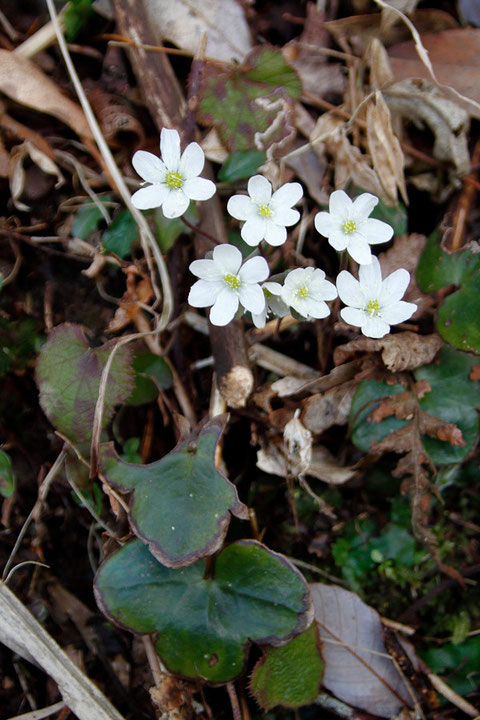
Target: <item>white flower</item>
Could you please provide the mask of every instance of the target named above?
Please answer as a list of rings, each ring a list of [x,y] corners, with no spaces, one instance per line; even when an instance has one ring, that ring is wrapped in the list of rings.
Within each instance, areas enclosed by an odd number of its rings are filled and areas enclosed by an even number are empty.
[[[294,225],[300,219],[300,213],[291,207],[299,201],[303,194],[303,188],[298,182],[285,184],[272,194],[272,185],[266,178],[260,175],[255,175],[248,180],[248,195],[236,195],[230,198],[227,205],[227,210],[232,217],[245,222],[241,229],[241,235],[244,241],[251,246],[257,246],[263,239],[272,246],[278,246],[283,244],[287,237],[286,226]]]
[[[334,284],[325,279],[325,274],[322,270],[309,267],[292,270],[286,277],[281,294],[282,301],[307,319],[327,317],[331,311],[324,300],[334,300],[337,296],[337,291]]]
[[[161,207],[164,215],[168,218],[179,217],[186,211],[191,200],[206,200],[212,197],[216,190],[215,184],[210,180],[198,177],[203,168],[205,159],[203,151],[197,143],[193,142],[188,145],[182,154],[180,154],[180,138],[177,130],[164,128],[161,132],[160,144],[162,159],[147,151],[137,151],[132,158],[132,164],[138,174],[149,184],[135,192],[132,197],[132,202],[135,207],[142,210]]]
[[[317,214],[314,221],[317,231],[322,235],[328,238],[329,243],[338,251],[342,251],[346,249],[353,259],[360,264],[370,264],[372,256],[369,244],[386,243],[393,235],[393,227],[382,221],[368,217],[378,202],[378,198],[368,193],[361,194],[353,202],[343,190],[337,190],[332,193],[329,200],[329,212],[321,212]]]
[[[261,286],[265,297],[265,305],[261,313],[252,313],[252,320],[257,328],[261,328],[265,327],[267,317],[270,312],[280,318],[284,317],[289,314],[289,308],[283,301],[280,296],[281,295],[282,287],[279,283],[273,282],[266,282]]]
[[[417,309],[417,304],[401,301],[410,281],[410,273],[405,269],[399,269],[395,271],[382,281],[380,264],[377,258],[373,256],[371,264],[359,266],[359,282],[348,271],[341,271],[337,278],[337,285],[338,293],[342,301],[348,306],[339,312],[344,321],[351,325],[360,327],[363,334],[368,337],[375,338],[381,338],[390,332],[390,326],[408,320]]]
[[[220,243],[213,251],[213,259],[195,260],[190,265],[190,271],[200,279],[191,288],[188,299],[189,304],[195,307],[204,307],[213,306],[210,312],[210,320],[212,324],[222,326],[228,324],[234,317],[240,304],[253,314],[258,314],[263,311],[265,304],[265,296],[259,284],[269,276],[269,268],[265,259],[259,256],[249,259],[242,266],[242,254],[235,246]]]

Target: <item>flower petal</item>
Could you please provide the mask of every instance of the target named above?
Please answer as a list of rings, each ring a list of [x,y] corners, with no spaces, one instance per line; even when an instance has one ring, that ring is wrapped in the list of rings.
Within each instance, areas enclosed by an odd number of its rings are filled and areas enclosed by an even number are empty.
[[[328,240],[329,244],[336,250],[340,252],[348,248],[348,251],[351,255],[350,248],[351,240],[349,236],[341,231],[340,229],[333,227],[329,235]]]
[[[369,266],[372,260],[372,253],[369,245],[364,238],[357,233],[356,232],[348,244],[348,252],[353,259],[362,266]]]
[[[294,209],[283,207],[275,208],[272,219],[275,224],[286,226],[290,226],[295,224],[299,221],[300,217],[300,212]]]
[[[338,294],[343,303],[354,308],[362,308],[366,305],[366,300],[361,288],[359,281],[350,273],[344,270],[339,273],[336,283]]]
[[[256,283],[261,282],[267,279],[270,273],[270,270],[267,262],[264,257],[256,256],[246,261],[239,272],[239,276],[243,284],[244,283]]]
[[[261,312],[265,307],[265,297],[262,290],[258,284],[242,284],[239,290],[239,296],[240,302],[245,309],[257,314]]]
[[[401,323],[409,319],[417,309],[417,304],[401,301],[399,301],[385,307],[381,308],[380,315],[381,318],[390,325]]]
[[[363,327],[366,323],[368,319],[368,315],[362,310],[358,308],[352,307],[347,307],[340,310],[340,315],[343,321],[353,326],[358,327]]]
[[[131,199],[134,206],[139,209],[143,210],[161,207],[168,195],[170,191],[167,186],[159,184],[154,184],[141,188],[134,193]]]
[[[385,222],[375,219],[369,218],[362,224],[361,229],[362,234],[370,244],[375,244],[387,242],[392,238],[394,231],[392,227]]]
[[[181,189],[169,189],[169,192],[163,204],[162,209],[163,213],[166,218],[173,218],[180,217],[188,208],[190,201]]]
[[[188,298],[188,303],[193,307],[207,307],[214,304],[225,286],[224,283],[220,282],[215,283],[200,279],[191,287]]]
[[[265,305],[264,309],[262,312],[258,313],[252,313],[252,320],[256,328],[261,329],[265,327],[267,314],[267,305]]]
[[[370,214],[378,203],[379,202],[379,198],[369,193],[363,193],[354,200],[352,206],[351,211],[351,215],[359,219],[366,219]]]
[[[270,281],[263,283],[262,287],[272,294],[277,296],[281,294],[282,287],[280,283]]]
[[[410,281],[410,274],[406,269],[400,268],[392,273],[383,281],[379,297],[380,306],[386,306],[392,303],[398,302],[404,295]]]
[[[145,181],[153,183],[159,183],[164,181],[166,170],[165,166],[161,159],[152,153],[140,150],[133,155],[132,164],[135,170]]]
[[[286,183],[273,193],[272,197],[272,201],[276,204],[285,206],[289,208],[293,207],[303,196],[303,189],[300,183],[296,182],[292,183]]]
[[[362,265],[359,269],[359,278],[362,289],[367,299],[378,299],[380,295],[382,286],[382,279],[380,263],[376,257],[372,255],[370,264]]]
[[[223,280],[224,275],[220,270],[216,262],[210,259],[200,259],[192,262],[189,267],[190,272],[203,280],[212,281],[216,281]]]
[[[328,212],[319,212],[315,217],[314,222],[316,230],[323,236],[328,238],[333,231],[334,227],[338,227],[338,223],[334,223],[331,216]]]
[[[179,171],[181,175],[187,179],[193,178],[199,175],[202,171],[204,166],[205,158],[204,152],[198,143],[192,141],[185,149],[181,157],[179,165]]]
[[[245,195],[235,195],[228,200],[227,207],[228,213],[235,219],[244,221],[256,211],[256,206],[252,201],[250,197]]]
[[[210,322],[214,325],[219,326],[223,326],[229,323],[234,317],[237,311],[239,303],[239,299],[237,294],[229,288],[224,288],[220,293],[210,312]]]
[[[321,319],[327,317],[330,313],[330,309],[326,303],[322,300],[315,299],[311,297],[308,300],[308,315],[313,318],[317,319]]]
[[[171,129],[163,128],[161,132],[160,144],[162,159],[168,171],[178,172],[180,161],[180,137],[178,133],[175,129]]]
[[[330,195],[329,204],[329,210],[330,214],[339,216],[339,219],[343,220],[347,218],[351,212],[352,202],[348,195],[342,190],[336,190]]]
[[[253,216],[248,218],[241,230],[241,236],[246,243],[251,246],[257,246],[265,236],[266,228],[266,219],[259,216]]]
[[[389,324],[377,316],[378,317],[368,317],[366,324],[361,328],[363,335],[373,338],[381,338],[390,332],[390,328]]]
[[[282,225],[277,225],[272,222],[267,220],[266,225],[265,236],[264,238],[267,243],[272,246],[278,246],[283,245],[287,238],[287,233],[286,228]]]
[[[317,281],[316,280],[310,284],[310,294],[313,299],[318,300],[332,300],[336,299],[338,294],[336,286],[332,283],[326,280]]]
[[[218,244],[213,251],[213,259],[220,271],[224,274],[230,273],[236,275],[242,263],[242,254],[238,248],[229,244]]]
[[[254,202],[261,205],[269,203],[272,195],[272,187],[270,182],[262,175],[255,175],[248,180],[248,193]]]
[[[184,182],[182,189],[186,196],[192,200],[200,201],[209,199],[216,193],[216,185],[210,180],[199,177],[192,177]]]

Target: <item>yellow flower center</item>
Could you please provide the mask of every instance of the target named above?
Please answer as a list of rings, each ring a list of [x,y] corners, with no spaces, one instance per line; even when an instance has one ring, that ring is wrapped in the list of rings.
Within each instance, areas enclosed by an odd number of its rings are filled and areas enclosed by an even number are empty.
[[[304,285],[298,289],[296,293],[298,298],[304,299],[308,298],[309,294],[309,290],[307,286]]]
[[[350,234],[356,231],[357,227],[355,221],[350,219],[344,222],[343,227],[343,232],[346,234]]]
[[[268,205],[261,205],[259,206],[258,207],[258,211],[261,216],[266,218],[271,217],[272,213],[272,211]]]
[[[224,278],[225,283],[230,287],[230,288],[235,290],[240,288],[240,282],[239,278],[235,275],[231,274],[227,274]]]
[[[367,304],[366,309],[367,313],[371,316],[378,314],[380,307],[378,300],[369,300]]]
[[[183,179],[180,173],[171,171],[165,174],[165,182],[167,186],[173,189],[178,189],[182,187],[183,183]]]

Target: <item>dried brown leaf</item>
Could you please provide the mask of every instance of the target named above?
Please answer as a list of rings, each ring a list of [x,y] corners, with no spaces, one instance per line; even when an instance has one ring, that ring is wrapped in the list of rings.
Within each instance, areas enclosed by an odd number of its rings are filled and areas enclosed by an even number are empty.
[[[351,180],[358,186],[382,198],[387,204],[391,204],[391,199],[386,194],[375,170],[371,167],[368,157],[357,147],[352,144],[347,136],[345,120],[327,112],[320,116],[310,137],[310,141],[318,155],[323,158],[326,152],[333,157],[335,166],[335,189],[343,189]]]
[[[313,446],[310,463],[304,474],[330,484],[337,485],[343,484],[351,479],[355,476],[356,472],[353,467],[347,466],[342,467],[324,446]],[[289,468],[285,454],[285,449],[282,443],[277,443],[271,442],[265,447],[259,450],[257,456],[257,467],[267,473],[276,475],[280,477],[286,477],[288,472],[292,473],[292,468]]]
[[[440,336],[434,334],[426,336],[421,336],[409,331],[392,335],[388,335],[380,339],[374,339],[363,337],[356,339],[336,348],[334,352],[334,361],[336,365],[340,365],[351,359],[359,353],[372,352],[381,352],[382,359],[386,367],[392,372],[399,372],[407,370],[412,370],[431,363],[443,344]]]
[[[349,417],[352,401],[356,388],[356,383],[346,383],[330,389],[323,393],[313,395],[304,402],[303,416],[302,419],[304,426],[314,433],[322,433],[327,429],[334,425],[346,425]]]
[[[476,381],[480,380],[480,365],[475,365],[472,369],[469,376],[469,380]]]
[[[374,168],[386,193],[392,202],[397,203],[397,187],[405,203],[408,202],[404,176],[404,156],[398,139],[393,131],[390,112],[381,92],[377,90],[373,101],[368,104],[366,116],[367,132],[367,144],[372,160]]]
[[[80,137],[93,140],[92,134],[81,107],[71,100],[60,91],[57,86],[36,64],[25,58],[4,49],[0,49],[0,91],[4,93],[17,102],[38,111],[52,115],[73,129]]]
[[[20,200],[25,190],[27,176],[24,165],[26,159],[30,159],[44,174],[56,176],[56,188],[60,187],[64,182],[64,178],[58,166],[52,160],[49,156],[44,153],[29,140],[25,140],[21,145],[17,145],[11,150],[9,166],[9,178],[12,200],[16,208],[22,211],[30,210],[29,206]],[[33,194],[38,196],[42,191],[37,187]],[[46,185],[47,188],[51,188],[51,185]]]
[[[447,29],[442,32],[435,32],[430,28],[427,34],[421,34],[421,40],[428,53],[438,81],[446,86],[450,86],[460,93],[475,101],[480,103],[480,87],[478,81],[478,76],[480,68],[480,28],[463,28]],[[392,70],[396,80],[401,80],[414,77],[430,80],[431,76],[417,54],[414,41],[409,40],[397,44],[390,48],[389,53]],[[480,118],[480,112],[470,104],[464,108],[474,117]],[[456,95],[451,98],[458,104],[462,104]],[[442,88],[443,92],[448,95],[448,88]]]

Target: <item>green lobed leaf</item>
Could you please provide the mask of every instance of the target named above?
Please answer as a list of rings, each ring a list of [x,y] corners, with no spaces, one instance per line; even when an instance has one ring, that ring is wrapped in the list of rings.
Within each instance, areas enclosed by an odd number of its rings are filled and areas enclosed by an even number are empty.
[[[135,355],[132,365],[135,375],[135,385],[132,393],[128,399],[127,404],[131,406],[141,405],[157,399],[160,390],[168,389],[172,384],[172,373],[167,363],[164,358],[145,350],[138,350]]]
[[[446,298],[439,310],[438,314],[437,329],[444,340],[460,350],[472,351],[480,355],[480,325],[478,321],[480,314],[480,272],[477,272],[456,292]]]
[[[93,11],[93,0],[73,0],[66,6],[66,10],[63,18],[67,40],[72,41],[80,31],[87,23],[89,18]]]
[[[480,636],[470,638],[459,644],[449,643],[439,648],[418,652],[434,673],[448,675],[448,685],[461,696],[474,691],[480,687],[480,676],[478,672],[480,665]]]
[[[104,233],[102,239],[102,244],[105,249],[113,253],[123,259],[130,255],[132,248],[138,237],[138,229],[136,221],[128,210],[121,210],[114,218],[111,224]]]
[[[228,73],[220,72],[215,68],[207,75],[200,93],[199,122],[216,127],[225,145],[232,151],[241,151],[257,149],[259,135],[264,149],[289,137],[291,133],[291,103],[301,95],[301,84],[294,70],[285,62],[282,51],[265,45],[254,49],[248,56],[242,66],[235,67]]]
[[[439,290],[450,285],[462,285],[476,272],[480,269],[480,256],[474,254],[469,250],[464,250],[451,254],[445,253],[440,247],[440,233],[435,230],[429,237],[420,257],[416,273],[416,281],[423,292],[428,293]]]
[[[267,157],[265,152],[260,150],[252,149],[253,150],[238,151],[232,152],[224,162],[218,174],[218,179],[223,182],[231,182],[242,179],[247,179],[254,175],[259,167],[265,163]]]
[[[37,362],[36,379],[40,394],[40,405],[52,424],[75,444],[90,443],[95,408],[102,372],[116,341],[111,341],[97,348],[90,347],[87,342],[84,328],[79,325],[64,323],[53,330],[41,351]],[[131,367],[132,351],[126,346],[121,346],[115,355],[109,374],[105,397],[103,420],[103,428],[107,425],[113,415],[115,406],[127,400],[133,389],[133,375]]]
[[[127,464],[120,459],[111,442],[100,447],[100,469],[106,480],[121,492],[134,491],[129,508],[129,519],[134,531],[148,546],[155,557],[169,567],[183,567],[217,551],[223,543],[230,521],[230,513],[244,519],[248,518],[248,510],[239,500],[235,486],[215,469],[215,449],[226,422],[226,417],[218,416],[203,427],[199,435],[189,438],[160,460],[147,465]]]
[[[4,498],[8,498],[14,493],[16,485],[15,477],[13,471],[10,456],[4,451],[0,449],[0,493]]]
[[[312,703],[318,694],[324,668],[321,652],[321,645],[315,622],[308,629],[281,647],[269,647],[264,650],[264,654],[257,663],[252,673],[250,681],[250,689],[260,706],[267,711],[278,705],[293,709]]]
[[[446,422],[455,424],[461,430],[466,446],[455,446],[435,438],[423,436],[422,441],[426,451],[436,465],[441,465],[459,462],[467,456],[475,444],[479,427],[476,408],[480,408],[480,383],[469,379],[472,368],[479,363],[476,358],[449,347],[444,347],[440,354],[440,362],[419,368],[415,373],[416,380],[424,379],[428,381],[432,390],[426,393],[419,403],[420,408],[429,414]],[[403,392],[407,389],[400,385],[391,386],[377,381],[363,381],[359,386],[353,400],[351,415],[353,424],[352,431],[352,439],[355,445],[364,452],[368,452],[372,444],[379,442],[395,430],[406,425],[407,421],[391,417],[378,422],[368,421],[368,417],[381,398]]]
[[[155,211],[154,216],[155,227],[158,244],[162,252],[166,253],[172,248],[179,236],[183,234],[187,235],[193,232],[183,221],[181,217],[170,219],[165,217],[160,208]],[[196,208],[195,203],[190,203],[184,215],[185,219],[195,226],[199,221],[199,216]]]
[[[137,633],[157,633],[156,648],[164,664],[173,673],[217,683],[229,682],[243,671],[250,642],[279,645],[289,640],[310,625],[312,618],[312,605],[308,588],[301,574],[283,557],[252,540],[239,541],[228,546],[214,559],[214,567],[206,578],[206,564],[203,559],[183,569],[170,569],[159,563],[140,540],[134,540],[113,554],[100,567],[95,578],[95,593],[98,605],[111,620]]]
[[[78,210],[73,221],[72,228],[72,235],[85,241],[98,227],[104,218],[98,207],[90,201],[88,201]],[[98,199],[101,202],[106,203],[112,201],[112,196],[108,195]]]

